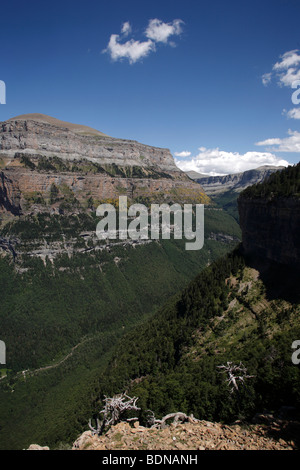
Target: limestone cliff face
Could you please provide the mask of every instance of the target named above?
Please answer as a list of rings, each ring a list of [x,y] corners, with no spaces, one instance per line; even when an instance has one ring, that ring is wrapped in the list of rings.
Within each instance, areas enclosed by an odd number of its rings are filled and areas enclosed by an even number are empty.
[[[299,268],[300,268],[300,202],[299,198],[275,198],[271,199],[261,198],[248,198],[241,195],[238,200],[239,213],[242,232],[242,242],[245,253],[265,258],[278,263]]]
[[[116,199],[121,195],[127,195],[132,201],[150,197],[154,202],[208,203],[209,199],[205,194],[201,186],[189,179],[187,175],[176,167],[174,160],[169,150],[149,146],[130,140],[112,138],[92,129],[67,123],[42,115],[25,115],[0,123],[0,168],[2,168],[0,183],[0,212],[9,212],[14,215],[26,212],[38,200],[49,208],[51,187],[56,186],[58,193],[58,198],[61,202],[67,190],[81,205],[92,199],[94,204],[110,199]],[[60,162],[55,169],[51,163],[55,160]],[[39,209],[45,210],[45,206]]]
[[[43,155],[49,157],[56,155],[63,159],[75,160],[79,160],[83,158],[101,164],[111,164],[131,166],[150,167],[157,167],[164,171],[171,171],[179,173],[169,149],[162,149],[141,144],[135,141],[112,138],[104,135],[84,135],[74,131],[66,127],[60,127],[56,125],[41,121],[37,121],[30,119],[17,119],[7,121],[0,123],[0,158],[7,160],[14,157],[15,153],[21,151],[25,153]]]
[[[31,194],[41,194],[44,199],[48,199],[53,183],[58,189],[68,187],[72,192],[75,198],[81,203],[92,197],[94,201],[99,203],[108,199],[114,199],[122,195],[124,195],[131,199],[135,199],[139,197],[145,197],[152,198],[156,201],[177,201],[180,203],[208,203],[209,199],[205,194],[200,186],[196,184],[192,184],[188,181],[184,180],[183,181],[170,178],[160,178],[156,179],[146,178],[131,178],[113,177],[92,174],[70,173],[66,172],[57,174],[57,173],[46,172],[40,173],[16,167],[13,167],[1,172],[4,182],[2,191],[0,182],[0,208],[14,212],[9,208],[13,207],[17,210],[20,204],[24,211],[24,201],[29,198]],[[7,201],[7,203],[2,203],[2,199]]]
[[[21,210],[20,203],[20,199],[21,197],[19,189],[13,183],[11,179],[6,176],[4,172],[0,171],[0,212],[5,211],[9,212],[14,215],[19,215]]]

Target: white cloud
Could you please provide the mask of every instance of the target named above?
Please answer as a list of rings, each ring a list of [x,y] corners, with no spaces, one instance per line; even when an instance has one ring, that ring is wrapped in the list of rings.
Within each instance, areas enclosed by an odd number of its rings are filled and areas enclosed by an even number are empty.
[[[300,69],[298,70],[295,68],[289,68],[286,72],[279,75],[279,80],[280,84],[285,86],[288,87],[292,87],[294,81],[295,82],[296,80],[300,80]]]
[[[112,60],[116,61],[128,58],[130,65],[148,56],[152,52],[156,52],[156,43],[164,43],[174,47],[175,43],[167,40],[172,36],[179,35],[182,31],[181,26],[183,22],[182,20],[175,20],[170,23],[165,23],[158,19],[152,19],[149,22],[144,34],[147,39],[142,41],[131,39],[124,41],[132,32],[131,24],[128,21],[123,23],[121,30],[121,34],[112,34],[107,47],[101,52],[109,54]]]
[[[130,34],[132,31],[132,30],[131,26],[129,22],[124,22],[122,26],[121,33],[126,36]]]
[[[272,76],[272,73],[265,73],[262,77],[262,82],[265,86],[269,84],[271,80]]]
[[[181,25],[184,23],[181,19],[174,20],[170,23],[165,23],[158,19],[151,19],[145,32],[146,37],[155,41],[156,42],[160,42],[167,43],[170,36],[179,35],[182,31]]]
[[[290,152],[296,153],[300,152],[300,132],[296,131],[288,130],[288,135],[290,136],[282,139],[278,138],[270,138],[263,141],[257,142],[256,145],[261,146],[271,146],[271,151]]]
[[[281,139],[279,138],[270,138],[263,141],[257,142],[256,145],[261,146],[268,146],[279,145],[281,141]]]
[[[293,82],[300,79],[300,56],[297,50],[292,50],[287,52],[280,56],[280,60],[273,65],[271,72],[263,74],[262,81],[265,86],[269,84],[274,76],[277,80],[280,86],[292,87]]]
[[[287,116],[288,118],[295,119],[300,119],[300,107],[298,108],[293,108],[290,110],[289,111],[283,110],[283,114]]]
[[[133,40],[133,39],[129,40],[124,43],[120,43],[120,36],[115,34],[111,35],[109,43],[107,47],[103,52],[108,52],[113,60],[115,61],[127,58],[131,64],[136,62],[149,55],[150,52],[155,51],[155,44],[150,40],[142,42]]]
[[[274,70],[277,70],[288,69],[297,65],[300,64],[300,57],[298,53],[298,50],[292,50],[285,53],[281,56],[280,57],[281,61],[277,62],[273,67]]]
[[[187,151],[183,151],[181,152],[175,152],[174,154],[176,157],[185,158],[190,156],[191,154],[191,152]]]
[[[237,173],[267,165],[278,166],[286,166],[290,165],[287,161],[279,158],[274,154],[267,152],[257,152],[253,151],[242,154],[235,152],[231,152],[223,151],[218,148],[212,149],[207,149],[203,147],[199,147],[200,153],[191,159],[182,161],[178,160],[175,160],[176,165],[183,171],[195,171],[199,173],[206,174],[213,176],[218,175],[223,175]]]

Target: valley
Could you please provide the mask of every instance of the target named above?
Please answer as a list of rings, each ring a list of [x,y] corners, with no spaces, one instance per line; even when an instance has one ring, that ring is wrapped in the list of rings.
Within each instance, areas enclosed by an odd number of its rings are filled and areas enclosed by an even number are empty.
[[[275,413],[283,406],[298,408],[297,387],[300,375],[290,359],[292,342],[300,333],[297,283],[299,264],[298,228],[299,222],[299,167],[279,171],[243,191],[234,205],[239,212],[240,227],[233,212],[206,194],[200,185],[162,160],[136,164],[107,163],[102,157],[78,156],[67,145],[64,157],[39,154],[42,146],[51,147],[49,132],[59,140],[66,132],[70,140],[77,139],[76,131],[30,120],[17,120],[4,125],[4,142],[7,138],[7,126],[14,125],[24,140],[21,155],[18,140],[8,140],[17,152],[3,148],[0,193],[1,212],[0,267],[1,304],[1,337],[6,343],[8,362],[1,372],[0,393],[0,446],[6,449],[26,448],[33,442],[59,449],[67,448],[86,427],[90,418],[96,416],[102,397],[128,391],[139,398],[141,406],[140,423],[146,425],[145,410],[150,409],[158,416],[178,411],[194,415],[198,419],[230,423],[233,419],[248,420],[265,408]],[[109,202],[118,210],[118,195],[126,195],[130,203],[197,203],[205,204],[204,245],[201,250],[186,251],[185,240],[99,240],[96,235],[96,205]],[[236,397],[230,395],[226,383],[217,368],[228,362],[244,362],[252,378]],[[283,238],[288,240],[288,251],[283,246]],[[271,190],[272,200],[264,198]],[[263,226],[262,217],[270,221]]]
[[[63,451],[97,450],[97,464],[135,466],[174,464],[202,466],[206,450],[244,450],[287,451],[300,450],[300,129],[300,91],[299,2],[291,1],[258,1],[245,4],[235,1],[103,2],[88,0],[29,2],[19,1],[1,3],[0,148],[0,451],[40,450]],[[235,465],[238,453],[227,453],[228,462]],[[209,463],[221,454],[209,452]]]

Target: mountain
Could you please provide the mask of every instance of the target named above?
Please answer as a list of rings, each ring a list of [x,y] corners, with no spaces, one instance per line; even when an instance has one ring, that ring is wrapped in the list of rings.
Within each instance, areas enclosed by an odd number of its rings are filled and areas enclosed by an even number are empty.
[[[150,198],[158,202],[191,202],[208,203],[209,199],[200,186],[193,182],[181,171],[176,166],[169,150],[153,147],[130,140],[113,138],[87,127],[68,123],[40,114],[32,114],[15,117],[0,123],[0,211],[8,214],[19,215],[27,211],[28,201],[35,205],[37,210],[42,210],[51,198],[51,189],[56,191],[58,199],[62,196],[67,187],[74,202],[81,206],[88,203],[95,206],[108,200],[117,200],[120,195],[127,195],[132,201],[143,202]],[[57,210],[60,204],[56,204]]]
[[[186,203],[210,203],[210,199],[200,185],[191,181],[175,164],[169,150],[147,146],[134,141],[113,138],[93,129],[61,121],[43,114],[29,114],[15,117],[0,123],[0,246],[2,250],[13,255],[16,264],[22,273],[31,268],[32,260],[39,259],[44,263],[62,258],[64,254],[86,256],[109,250],[114,244],[114,251],[125,247],[150,244],[151,240],[134,242],[130,240],[100,245],[95,229],[97,224],[96,209],[100,203],[112,203],[117,209],[119,196],[127,196],[130,203],[142,203],[146,204],[167,202]],[[215,248],[205,254],[205,263],[214,258],[219,248],[226,250],[240,239],[240,229],[233,219],[211,207],[206,214],[205,235],[208,243],[216,241]],[[65,260],[60,269],[65,269],[69,262]]]
[[[270,176],[271,174],[284,168],[285,167],[263,166],[256,169],[247,171],[240,173],[232,174],[221,176],[210,176],[204,175],[194,172],[187,172],[188,176],[198,183],[204,188],[206,193],[210,196],[213,202],[217,207],[221,208],[233,217],[239,223],[239,216],[237,203],[237,199],[241,191],[252,185],[262,182]]]
[[[73,132],[84,135],[105,136],[107,135],[97,130],[87,126],[83,125],[75,124],[60,120],[44,114],[36,113],[28,114],[19,115],[15,117],[8,119],[8,121],[31,121],[44,123],[52,125],[57,127],[69,129]]]
[[[0,156],[10,164],[16,152],[34,156],[53,157],[57,152],[62,160],[79,160],[83,158],[101,165],[108,164],[119,164],[123,166],[154,167],[161,170],[175,171],[179,175],[178,170],[170,153],[167,149],[160,149],[144,145],[134,141],[110,137],[100,132],[87,127],[69,123],[41,114],[29,114],[15,117],[0,123],[1,141]]]
[[[230,191],[238,193],[245,189],[247,187],[261,182],[274,172],[284,168],[285,167],[278,167],[265,165],[245,172],[231,174],[220,176],[210,176],[201,174],[193,171],[189,172],[186,172],[189,177],[200,184],[209,196],[217,196],[223,193]]]

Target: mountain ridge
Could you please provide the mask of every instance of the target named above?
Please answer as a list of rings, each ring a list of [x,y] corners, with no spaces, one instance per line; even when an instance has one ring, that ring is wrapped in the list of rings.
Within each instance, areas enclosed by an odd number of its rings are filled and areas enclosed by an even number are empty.
[[[230,191],[239,193],[247,187],[261,182],[273,173],[283,169],[286,167],[278,167],[269,165],[265,165],[257,168],[241,172],[224,175],[212,176],[201,174],[194,172],[186,172],[189,177],[200,184],[209,196],[218,196],[223,193]]]
[[[30,113],[28,114],[24,114],[13,117],[8,119],[7,121],[15,121],[22,120],[26,121],[30,120],[38,122],[42,122],[59,127],[64,127],[76,133],[80,133],[90,135],[99,135],[109,137],[104,133],[88,126],[76,124],[65,121],[60,120],[56,118],[40,113]]]
[[[42,155],[49,157],[59,153],[60,158],[77,160],[83,158],[105,164],[115,163],[124,165],[153,166],[184,174],[177,168],[169,150],[142,144],[136,141],[111,137],[92,129],[95,133],[86,134],[76,131],[87,127],[69,123],[44,115],[36,120],[32,119],[31,115],[22,115],[27,119],[15,117],[0,123],[1,142],[0,147],[0,159],[13,158],[15,152],[22,151],[27,154]]]

